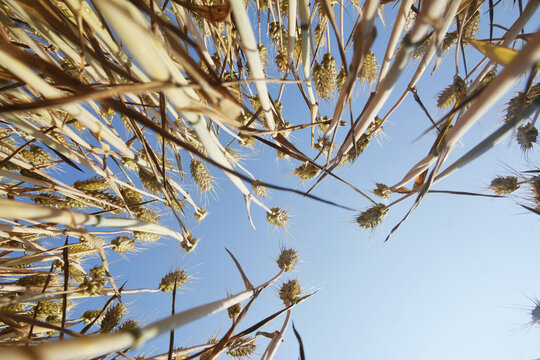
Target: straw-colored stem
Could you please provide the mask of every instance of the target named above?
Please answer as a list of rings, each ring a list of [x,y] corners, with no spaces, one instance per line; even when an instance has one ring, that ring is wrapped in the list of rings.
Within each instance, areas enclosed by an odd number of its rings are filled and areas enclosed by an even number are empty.
[[[48,208],[12,200],[0,199],[0,217],[17,219],[22,220],[34,220],[44,222],[52,222],[74,228],[81,226],[108,227],[109,228],[121,228],[125,230],[129,230],[149,232],[158,234],[167,235],[182,241],[183,237],[180,233],[171,230],[161,225],[139,220],[120,218],[113,218],[96,215],[85,214],[68,210]]]
[[[396,18],[392,32],[388,41],[386,52],[381,67],[378,80],[377,87],[386,74],[389,66],[394,54],[395,49],[404,27],[409,12],[414,1],[415,0],[403,0],[401,4],[399,11]]]
[[[240,0],[230,0],[229,4],[231,5],[232,13],[239,33],[241,38],[241,46],[246,56],[249,69],[254,79],[265,79],[266,77],[264,73],[256,41],[248,15],[246,10],[244,1]],[[257,90],[261,105],[265,115],[266,127],[270,130],[275,130],[275,123],[270,100],[268,94],[267,86],[265,81],[254,81]]]
[[[274,337],[267,348],[265,352],[265,354],[263,354],[262,360],[272,360],[275,355],[280,344],[283,340],[284,334],[289,322],[291,314],[291,310],[288,310],[282,327],[280,331]]]

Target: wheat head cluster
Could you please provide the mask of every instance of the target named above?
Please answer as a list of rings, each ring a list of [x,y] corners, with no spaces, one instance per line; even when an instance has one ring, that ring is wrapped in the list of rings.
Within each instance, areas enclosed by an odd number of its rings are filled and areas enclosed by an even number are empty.
[[[283,232],[291,218],[288,210],[274,203],[268,194],[282,191],[352,212],[353,221],[364,231],[374,231],[396,204],[410,198],[416,199],[404,221],[431,191],[434,184],[479,158],[508,136],[528,155],[535,151],[540,101],[540,33],[534,16],[540,1],[444,0],[350,0],[21,0],[0,0],[0,359],[213,359],[221,356],[274,358],[294,308],[314,294],[302,290],[299,277],[281,278],[294,270],[300,258],[299,250],[281,246],[275,273],[261,284],[252,284],[237,257],[227,250],[243,280],[246,290],[144,324],[131,316],[121,295],[164,292],[176,299],[179,289],[196,280],[186,269],[174,266],[152,288],[135,289],[121,283],[110,269],[110,256],[120,254],[123,260],[153,244],[174,240],[188,258],[201,241],[196,223],[212,224],[212,209],[221,203],[214,200],[218,182],[230,182],[245,203],[246,219],[255,228],[252,213],[263,211],[269,225]],[[437,140],[397,183],[362,190],[336,173],[342,166],[352,167],[365,150],[381,137],[390,117],[397,116],[406,97],[412,97],[427,117],[426,128]],[[207,343],[178,348],[172,343],[158,355],[141,355],[133,350],[154,338],[219,311],[227,311],[231,326],[218,337],[209,329]],[[489,181],[488,198],[513,196],[526,210],[540,215],[540,170],[534,164],[529,171],[501,175]],[[287,187],[261,179],[242,162],[242,158],[262,148],[273,153],[308,190]],[[489,110],[502,101],[506,105],[498,123],[450,165],[446,160],[462,138]],[[283,309],[240,331],[239,325],[252,305],[272,285],[277,286],[277,294]],[[317,185],[330,178],[358,193],[362,207],[353,209],[317,195]],[[439,67],[449,64],[454,78],[439,90],[435,109],[427,108],[418,81],[427,77],[436,82]],[[509,26],[496,24],[507,6],[518,8]],[[287,106],[304,109],[303,118],[287,118]],[[103,298],[103,307],[87,308],[87,298]],[[388,34],[383,49],[377,52],[374,43],[386,30]],[[272,332],[259,331],[274,319],[282,321]],[[292,103],[283,98],[285,88],[300,99]],[[533,323],[540,322],[540,304],[531,313]],[[405,88],[396,85],[404,79],[409,83]]]

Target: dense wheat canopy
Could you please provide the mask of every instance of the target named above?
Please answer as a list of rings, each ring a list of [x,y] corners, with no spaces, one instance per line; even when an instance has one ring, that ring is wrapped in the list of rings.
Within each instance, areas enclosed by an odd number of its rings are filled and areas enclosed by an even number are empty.
[[[264,218],[275,231],[286,231],[295,210],[275,203],[269,192],[294,194],[299,201],[323,203],[329,210],[346,210],[362,231],[374,232],[396,205],[410,198],[409,212],[385,235],[399,237],[399,227],[430,193],[491,197],[514,196],[527,212],[540,214],[540,171],[534,162],[529,171],[489,178],[486,193],[440,191],[434,185],[482,156],[509,136],[534,161],[539,133],[535,124],[540,113],[540,38],[537,1],[451,0],[367,0],[363,1],[301,0],[0,0],[0,347],[0,359],[136,358],[134,346],[219,311],[227,310],[231,321],[218,337],[208,328],[206,344],[171,345],[148,358],[169,359],[261,356],[268,360],[275,356],[295,308],[315,292],[302,287],[301,277],[286,277],[302,258],[302,250],[282,245],[274,272],[260,283],[252,283],[240,260],[227,250],[243,280],[245,290],[224,296],[225,286],[211,299],[187,310],[173,309],[171,317],[143,324],[131,318],[121,295],[166,292],[175,300],[197,278],[176,263],[152,288],[133,288],[110,269],[111,258],[128,260],[133,254],[172,240],[189,258],[201,240],[203,229],[217,221],[211,211],[222,205],[256,229]],[[371,188],[362,188],[339,169],[356,167],[363,153],[384,138],[384,130],[394,119],[408,116],[402,105],[411,97],[424,116],[424,125],[409,127],[418,137],[433,136],[422,157],[408,160],[409,170]],[[280,311],[260,316],[261,323],[239,325],[262,292],[274,285]],[[490,110],[504,102],[504,114],[480,136],[466,142],[465,151],[451,157],[457,145]],[[256,173],[261,166],[272,167],[285,162],[302,187],[289,187]],[[320,184],[330,181],[355,195],[354,206],[317,194]],[[220,202],[218,191],[224,182],[232,185],[245,207]],[[250,166],[243,159],[263,149],[272,153],[276,161]],[[377,169],[365,169],[362,176],[378,182]],[[90,308],[90,299],[104,299],[102,308]],[[428,99],[424,84],[440,92]],[[290,107],[302,117],[287,116]]]

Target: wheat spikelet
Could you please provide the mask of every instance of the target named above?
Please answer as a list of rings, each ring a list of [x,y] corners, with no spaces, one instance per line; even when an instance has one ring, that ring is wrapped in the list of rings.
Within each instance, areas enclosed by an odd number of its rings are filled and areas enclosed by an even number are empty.
[[[319,168],[311,163],[310,162],[306,162],[306,163],[300,166],[294,170],[294,175],[298,176],[301,180],[302,182],[305,181],[312,179],[317,176],[319,172]]]
[[[136,243],[135,240],[127,236],[123,235],[112,240],[111,243],[113,250],[119,253],[127,253],[131,251],[135,248]]]
[[[531,124],[527,124],[522,126],[517,129],[516,136],[516,140],[519,145],[524,152],[532,148],[534,143],[536,143],[538,139],[538,129]]]
[[[371,85],[373,83],[377,80],[378,66],[377,60],[373,51],[369,50],[364,59],[362,66],[358,75],[358,77],[362,82],[366,82]]]
[[[122,318],[126,314],[126,309],[122,303],[117,303],[117,304],[109,308],[106,312],[101,323],[100,332],[103,333],[108,333],[112,331],[119,325]]]
[[[491,182],[490,187],[496,194],[503,195],[509,194],[514,192],[519,189],[518,181],[517,177],[513,176],[508,176],[506,177],[500,176],[495,178]]]
[[[281,208],[275,207],[271,209],[270,208],[270,212],[267,212],[267,221],[274,226],[283,228],[287,226],[289,220],[289,216],[287,212],[283,209]]]
[[[256,346],[254,342],[255,339],[251,337],[246,337],[242,338],[239,338],[232,341],[228,346],[230,350],[226,353],[233,357],[239,358],[244,357],[248,357],[253,354],[256,349]]]
[[[257,181],[252,184],[253,191],[257,197],[258,196],[264,198],[268,197],[268,189],[264,186],[260,184]]]
[[[388,212],[388,208],[383,204],[377,204],[360,213],[355,219],[356,223],[361,227],[367,229],[373,229],[381,223],[386,216]]]
[[[192,177],[198,186],[201,192],[206,192],[212,190],[214,182],[209,172],[202,162],[203,161],[193,160],[192,159],[190,167]]]
[[[282,270],[286,272],[289,272],[293,270],[297,263],[299,259],[298,253],[293,249],[282,249],[282,250],[277,260],[278,267]]]
[[[237,303],[227,308],[228,315],[230,319],[235,319],[240,313],[242,309],[242,307],[241,303]]]
[[[295,303],[299,298],[302,292],[298,279],[294,279],[283,283],[280,288],[279,293],[279,297],[283,302],[285,306],[289,306]]]
[[[336,62],[334,58],[330,53],[326,53],[323,57],[322,63],[314,65],[313,72],[313,78],[315,85],[316,90],[319,96],[323,99],[328,99],[331,97],[337,86],[337,67]]]
[[[187,282],[191,277],[183,270],[177,269],[166,274],[162,279],[159,285],[159,289],[163,292],[173,292],[174,287],[176,281],[176,286],[177,290]]]

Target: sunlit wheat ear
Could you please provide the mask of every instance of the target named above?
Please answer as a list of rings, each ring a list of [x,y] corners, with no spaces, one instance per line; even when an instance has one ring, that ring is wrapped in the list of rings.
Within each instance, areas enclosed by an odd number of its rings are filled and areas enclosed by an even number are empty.
[[[344,69],[342,68],[339,72],[336,79],[337,91],[340,93],[345,83],[347,75]]]
[[[107,201],[108,202],[114,204],[118,206],[122,206],[123,202],[116,195],[100,190],[94,191],[84,191],[88,194],[99,200]],[[97,207],[102,208],[110,211],[114,214],[121,214],[125,211],[122,209],[118,209],[114,207],[107,205],[102,204],[96,201],[90,201]]]
[[[240,134],[239,137],[238,143],[243,146],[251,149],[254,147],[256,139],[250,136]]]
[[[227,308],[228,315],[230,319],[235,319],[240,313],[242,309],[242,307],[241,303],[237,303]]]
[[[160,218],[155,211],[152,210],[143,206],[136,208],[135,215],[139,220],[155,223],[159,222]]]
[[[318,174],[319,172],[319,168],[311,163],[307,162],[305,163],[294,170],[293,174],[299,177],[302,182],[315,178]]]
[[[137,164],[135,160],[126,157],[122,157],[120,161],[125,168],[132,171],[137,171],[139,170],[139,166]]]
[[[410,56],[412,60],[417,60],[423,57],[431,45],[431,38],[428,38],[423,42],[419,45],[416,48],[411,54]]]
[[[331,121],[329,120],[331,119],[327,116],[322,117],[318,116],[316,119],[316,122],[319,123],[317,127],[323,134],[328,129],[329,125],[329,124],[325,122]]]
[[[442,110],[447,108],[453,105],[458,98],[466,89],[466,85],[464,80],[460,76],[456,75],[452,84],[442,91],[439,94],[437,101],[437,107]]]
[[[139,178],[141,182],[141,183],[146,189],[154,194],[160,194],[164,191],[161,184],[158,180],[154,174],[140,167],[139,172]]]
[[[18,304],[13,304],[5,306],[0,307],[1,310],[13,312],[21,312],[25,310],[26,305],[22,303],[16,303]]]
[[[532,123],[518,127],[516,134],[516,140],[519,145],[523,151],[530,150],[533,146],[533,144],[537,142],[538,138],[538,131],[536,127],[534,127]]]
[[[476,89],[478,91],[482,90],[484,88],[496,77],[497,73],[497,69],[495,67],[489,71],[482,79]]]
[[[380,183],[376,183],[376,187],[373,191],[372,189],[372,193],[383,199],[388,199],[388,198],[391,193],[391,191],[389,187],[384,184]]]
[[[302,51],[302,39],[298,37],[294,44],[293,54],[293,58],[297,60],[299,64],[302,63],[302,59],[301,55]]]
[[[104,268],[100,267],[94,267],[90,272],[89,276],[85,277],[83,281],[79,284],[79,288],[83,294],[90,295],[90,296],[101,295],[102,288],[107,284],[107,280],[105,277],[105,272]]]
[[[254,111],[258,111],[261,107],[261,103],[259,98],[256,96],[253,96],[249,97],[249,100],[254,110]]]
[[[478,31],[480,22],[480,15],[479,11],[476,11],[468,21],[465,25],[463,29],[463,37],[466,38],[474,38],[476,35]]]
[[[185,270],[177,269],[166,274],[161,280],[159,285],[159,289],[163,292],[173,292],[174,287],[176,281],[176,287],[178,291],[181,286],[187,283],[187,281],[191,278]]]
[[[285,52],[279,52],[275,59],[276,68],[277,68],[280,73],[285,73],[287,69],[288,62],[287,55]]]
[[[278,114],[281,115],[282,115],[283,109],[283,104],[280,102],[276,102],[275,104],[275,108]],[[286,122],[287,126],[291,126],[289,125],[291,124]]]
[[[194,217],[197,221],[201,221],[205,219],[208,214],[208,211],[205,210],[205,208],[201,206],[194,212]]]
[[[69,275],[70,279],[73,283],[78,285],[83,282],[86,276],[86,274],[84,273],[76,267],[70,264],[69,269]],[[63,267],[63,262],[62,265]]]
[[[42,286],[46,283],[48,275],[40,274],[38,275],[28,275],[20,278],[15,281],[15,284],[21,286]],[[49,285],[56,285],[58,281],[57,277],[53,276],[49,279]]]
[[[41,193],[34,197],[33,196],[33,201],[37,204],[53,208],[68,208],[69,205],[65,199],[55,194]],[[85,206],[81,206],[79,207],[83,207]]]
[[[67,252],[71,252],[71,250],[76,250],[78,246],[79,248],[80,249],[95,249],[97,244],[97,246],[103,246],[105,243],[105,241],[99,237],[95,236],[93,236],[93,242],[89,242],[85,237],[86,236],[81,236],[79,239],[79,243],[78,245],[77,243],[75,247],[70,246],[69,251]],[[79,251],[81,250],[77,250],[75,251]],[[96,245],[93,244],[95,243]]]
[[[456,45],[458,38],[458,32],[456,31],[451,31],[453,32],[448,32],[445,36],[441,45],[441,50],[444,54],[445,53],[451,49],[454,45]]]
[[[377,80],[378,66],[377,60],[373,51],[369,50],[364,59],[362,66],[358,75],[359,80],[367,83],[370,85]]]
[[[190,353],[182,353],[181,355],[173,356],[173,359],[176,360],[184,360],[189,358],[190,357]],[[179,347],[174,350],[175,352],[180,351],[182,351],[186,349],[187,348],[182,346],[180,347]],[[142,356],[136,358],[136,360],[142,360],[146,359]]]
[[[120,192],[123,198],[128,205],[133,205],[138,204],[142,202],[142,196],[139,192],[126,187],[120,187]]]
[[[175,199],[171,199],[171,203],[165,202],[165,206],[170,207],[176,210],[181,212],[183,211],[183,207],[186,205],[184,201],[178,198],[179,196],[180,195],[176,194],[174,196]]]
[[[322,137],[318,137],[317,141],[314,144],[313,148],[320,151],[323,150],[323,153],[327,155],[327,156],[331,156],[332,153],[335,147],[331,144],[331,140],[324,138],[324,136],[320,136]]]
[[[101,323],[100,333],[109,333],[115,329],[120,323],[122,318],[126,314],[126,310],[125,306],[121,303],[117,303],[117,304],[109,308],[106,312]]]
[[[411,9],[408,13],[407,15],[406,22],[405,22],[403,30],[406,31],[408,31],[416,21],[416,13],[415,11]]]
[[[378,116],[376,116],[373,122],[369,125],[367,130],[366,131],[367,136],[368,135],[369,139],[374,138],[384,133],[384,127],[381,125],[383,121],[383,119]]]
[[[263,68],[267,61],[267,50],[266,46],[262,44],[258,44],[258,46],[257,46],[263,67]]]
[[[516,118],[520,116],[523,109],[527,106],[531,104],[536,98],[540,97],[540,83],[533,85],[526,96],[525,96],[523,92],[519,92],[515,97],[511,98],[507,104],[506,111],[505,120],[506,122],[518,120]]]
[[[250,119],[251,121],[252,115],[246,112],[244,112],[237,116],[236,121],[241,124],[244,125],[246,125],[247,124]]]
[[[188,254],[193,251],[194,251],[200,241],[200,239],[193,237],[192,233],[188,232],[190,233],[184,234],[184,236],[187,240],[189,243],[189,245],[186,241],[182,242],[181,246],[186,252],[186,254]]]
[[[360,213],[355,219],[356,223],[361,227],[365,229],[369,229],[372,230],[376,228],[382,221],[386,216],[389,210],[384,204],[380,203],[375,205]]]
[[[202,162],[197,160],[192,160],[190,166],[191,173],[192,177],[198,186],[201,192],[206,192],[212,190],[214,182],[208,170]]]
[[[106,276],[106,271],[104,267],[105,266],[101,266],[97,265],[90,270],[89,275],[94,278],[102,278]]]
[[[109,188],[107,181],[103,177],[99,176],[95,176],[95,177],[85,180],[79,180],[74,182],[72,186],[77,189],[79,190],[86,191],[91,191],[104,190]]]
[[[497,194],[502,195],[510,194],[518,190],[520,186],[518,183],[518,178],[514,176],[510,176],[504,177],[505,176],[500,176],[493,179],[489,187],[491,189]]]
[[[264,198],[268,197],[268,189],[264,186],[259,183],[259,181],[256,181],[252,183],[252,189],[256,196]]]
[[[283,302],[285,306],[289,306],[295,304],[298,300],[301,295],[302,291],[298,279],[294,279],[283,283],[282,284],[279,291],[279,297]]]
[[[36,165],[42,165],[47,164],[51,162],[51,158],[50,154],[40,147],[36,145],[30,145],[28,150],[21,150],[20,155],[28,161]]]
[[[257,0],[259,1],[254,2],[258,4],[258,8],[259,10],[263,10],[269,7],[269,1],[267,0]]]
[[[228,148],[227,147],[226,152],[229,157],[229,159],[232,159],[234,163],[238,163],[240,160],[240,154],[234,150],[230,148]]]
[[[298,254],[295,250],[291,248],[287,249],[283,248],[277,260],[278,267],[282,270],[286,272],[290,272],[295,269],[294,268],[298,262],[299,258]]]
[[[320,64],[316,64],[313,69],[313,79],[317,93],[323,99],[328,99],[331,97],[337,86],[337,73],[338,73],[336,61],[330,53],[326,53],[323,57],[323,59]]]
[[[289,216],[285,209],[275,207],[270,209],[270,212],[267,212],[266,217],[267,215],[267,221],[271,224],[277,227],[285,228],[287,225],[289,220]]]
[[[253,337],[244,337],[242,338],[238,338],[232,341],[228,346],[230,350],[226,353],[229,355],[236,358],[248,357],[253,354],[256,349],[255,340]]]
[[[127,253],[130,252],[135,249],[136,243],[136,241],[132,238],[125,235],[124,235],[117,237],[111,241],[112,249],[117,252],[121,254]]]
[[[135,239],[135,240],[147,243],[154,243],[158,242],[161,237],[161,235],[159,234],[147,232],[139,231],[133,231],[133,235]]]
[[[48,301],[43,301],[39,303],[39,307],[36,315],[36,319],[42,321],[51,322],[60,321],[62,314],[62,306],[63,308],[62,302]],[[71,304],[68,304],[68,307],[71,307]],[[31,310],[35,311],[36,307]]]
[[[105,315],[105,313],[100,314],[101,310],[99,309],[95,309],[97,310],[89,310],[85,311],[81,317],[84,323],[88,324],[93,322],[98,325],[101,324],[102,321]]]
[[[129,331],[135,329],[139,327],[139,323],[137,321],[133,320],[127,320],[123,322],[118,329],[118,332],[125,331]]]
[[[358,140],[356,142],[356,146],[352,147],[346,154],[343,160],[343,164],[349,162],[354,162],[365,150],[369,144],[370,142],[368,135],[364,134],[362,134]]]
[[[39,174],[32,170],[26,169],[25,170],[24,168],[19,170],[19,173],[24,176],[38,180],[45,181],[47,181],[47,179],[43,176]],[[19,168],[14,168],[11,170],[16,170]],[[10,167],[5,167],[8,169],[10,169]]]
[[[315,28],[314,30],[314,34],[315,46],[322,47],[324,47],[326,43],[325,32],[326,27],[326,23],[323,23],[319,22]]]
[[[292,126],[291,125],[289,122],[283,121],[285,122],[279,122],[277,125],[277,130],[283,130],[288,128]],[[287,132],[282,132],[282,135],[287,139],[289,139],[290,131],[285,131]]]
[[[281,14],[284,16],[287,16],[288,14],[288,9],[289,1],[287,0],[281,0],[279,1]]]
[[[288,37],[286,29],[277,22],[271,22],[269,28],[269,36],[274,44],[276,49],[280,53],[286,53],[287,37]]]

